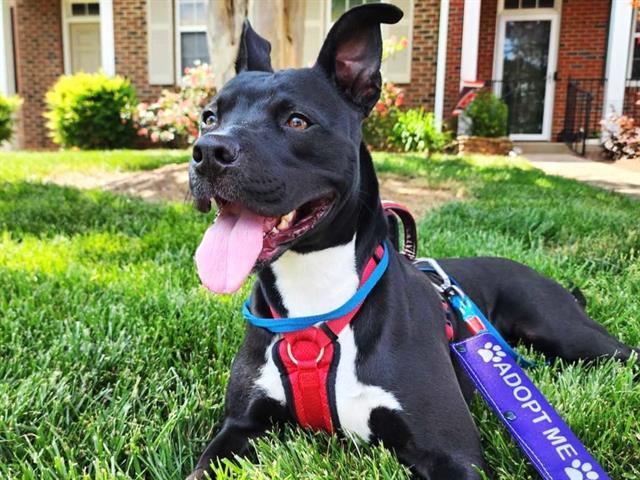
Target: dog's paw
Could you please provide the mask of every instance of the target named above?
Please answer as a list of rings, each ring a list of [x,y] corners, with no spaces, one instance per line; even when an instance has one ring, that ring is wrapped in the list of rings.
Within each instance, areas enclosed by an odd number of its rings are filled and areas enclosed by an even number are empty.
[[[188,476],[186,480],[204,480],[211,479],[210,475],[203,469],[197,469],[194,471]]]
[[[500,345],[494,345],[490,342],[488,342],[483,346],[485,347],[478,350],[478,354],[481,356],[485,363],[489,363],[491,362],[495,363],[499,362],[506,357],[506,353],[505,353]]]
[[[564,470],[569,480],[584,480],[585,478],[589,480],[599,480],[599,474],[593,470],[593,466],[589,462],[582,463],[579,459],[574,459],[570,467],[566,467]]]

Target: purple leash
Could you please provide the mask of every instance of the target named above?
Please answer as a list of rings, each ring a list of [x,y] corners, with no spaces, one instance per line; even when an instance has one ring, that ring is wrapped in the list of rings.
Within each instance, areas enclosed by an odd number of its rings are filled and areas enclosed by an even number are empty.
[[[487,404],[491,407],[543,479],[551,480],[609,480],[609,476],[590,454],[569,427],[527,376],[513,358],[505,353],[497,339],[489,332],[476,335],[466,340],[451,344],[451,350],[475,385]]]
[[[450,344],[451,351],[472,381],[486,402],[493,410],[543,479],[548,480],[611,480],[606,472],[589,453],[578,438],[528,377],[518,363],[525,365],[534,365],[512,350],[498,332],[473,302],[433,259],[419,259],[414,265],[423,271],[433,273],[440,277],[441,283],[434,285],[441,295],[458,314],[474,335],[466,340]]]

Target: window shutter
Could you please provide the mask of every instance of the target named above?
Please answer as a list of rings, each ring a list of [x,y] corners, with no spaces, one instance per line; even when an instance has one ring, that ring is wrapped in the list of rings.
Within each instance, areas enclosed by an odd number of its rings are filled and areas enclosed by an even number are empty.
[[[307,0],[306,5],[304,24],[304,43],[303,48],[302,63],[301,67],[306,67],[314,65],[327,32],[326,28],[327,22],[326,14],[327,10],[327,4],[326,0]]]
[[[148,71],[149,83],[152,85],[173,85],[175,81],[174,39],[173,4],[173,0],[147,0],[147,24],[148,46]]]
[[[414,0],[391,0],[388,2],[397,6],[403,10],[404,15],[401,21],[394,25],[384,25],[382,30],[383,40],[394,36],[399,40],[404,37],[408,42],[407,47],[403,50],[394,54],[394,55],[385,61],[382,67],[383,76],[385,79],[395,83],[409,83],[411,80],[411,75],[413,24],[413,16]]]

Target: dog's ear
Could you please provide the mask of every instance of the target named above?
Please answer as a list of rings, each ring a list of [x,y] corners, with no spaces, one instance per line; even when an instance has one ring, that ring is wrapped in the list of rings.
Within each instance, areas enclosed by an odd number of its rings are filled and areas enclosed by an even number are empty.
[[[380,96],[381,82],[380,70],[382,53],[382,42],[380,24],[385,23],[391,24],[396,23],[402,18],[403,14],[401,10],[391,4],[368,4],[354,8],[343,14],[333,26],[327,36],[319,54],[315,68],[321,68],[337,86],[339,90],[367,116]]]
[[[270,58],[271,46],[269,42],[255,32],[251,26],[249,21],[245,19],[243,27],[238,54],[236,61],[236,73],[240,73],[244,71],[256,71],[273,72]]]

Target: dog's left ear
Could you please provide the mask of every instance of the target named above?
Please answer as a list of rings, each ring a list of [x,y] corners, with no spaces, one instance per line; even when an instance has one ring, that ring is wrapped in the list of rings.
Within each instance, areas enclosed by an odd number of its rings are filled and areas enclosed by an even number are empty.
[[[273,72],[270,59],[271,45],[268,41],[256,33],[251,26],[249,20],[244,20],[243,29],[240,41],[240,45],[236,62],[236,73],[238,74],[244,71],[256,71]]]
[[[328,33],[317,60],[315,68],[321,68],[336,85],[341,92],[363,112],[364,116],[368,115],[378,99],[380,95],[382,81],[380,71],[382,52],[382,41],[380,27],[382,23],[395,24],[402,18],[403,14],[401,10],[391,4],[367,4],[352,9],[341,16]]]

